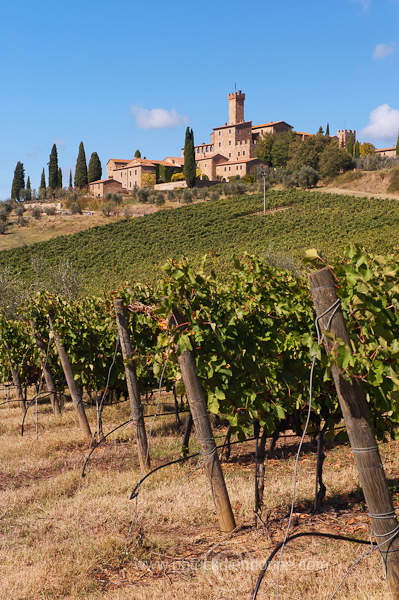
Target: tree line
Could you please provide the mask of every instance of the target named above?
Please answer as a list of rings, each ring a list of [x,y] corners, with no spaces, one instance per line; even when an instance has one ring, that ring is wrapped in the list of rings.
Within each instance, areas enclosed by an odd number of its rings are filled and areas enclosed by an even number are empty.
[[[87,163],[85,151],[83,142],[80,142],[75,169],[74,178],[72,178],[72,170],[70,170],[69,177],[69,188],[75,187],[81,189],[85,188],[90,183],[101,179],[102,175],[102,167],[100,159],[96,151],[92,153],[88,165]],[[46,184],[46,175],[44,167],[41,176],[38,196],[40,199],[51,198],[57,196],[57,190],[63,189],[63,174],[58,162],[58,153],[56,144],[53,144],[49,157],[48,168],[48,178]],[[28,175],[25,185],[25,171],[23,163],[18,161],[14,171],[14,175],[11,190],[11,199],[18,201],[30,201],[37,197],[35,190],[32,190],[30,178]]]

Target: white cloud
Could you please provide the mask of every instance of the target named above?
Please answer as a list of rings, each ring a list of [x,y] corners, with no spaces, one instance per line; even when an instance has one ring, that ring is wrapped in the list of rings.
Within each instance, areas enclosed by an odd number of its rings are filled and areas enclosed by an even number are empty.
[[[66,143],[64,139],[62,138],[56,138],[54,141],[57,147],[57,150],[62,150],[66,148]]]
[[[189,119],[187,116],[181,115],[174,109],[168,110],[162,108],[148,109],[138,106],[131,106],[130,110],[135,119],[137,126],[141,129],[171,129],[189,123]]]
[[[366,137],[377,139],[395,140],[398,134],[399,128],[399,110],[392,108],[386,103],[379,106],[372,111],[371,112],[369,118],[369,123],[366,127],[362,129],[361,134]]]
[[[387,44],[383,43],[377,44],[373,52],[373,58],[377,59],[381,59],[386,57],[393,53],[395,50],[396,46],[397,45],[393,42]]]
[[[363,11],[363,12],[367,13],[371,5],[371,0],[351,0],[360,4]]]
[[[41,150],[41,148],[37,146],[34,146],[27,151],[26,155],[30,158],[35,158],[40,154]]]

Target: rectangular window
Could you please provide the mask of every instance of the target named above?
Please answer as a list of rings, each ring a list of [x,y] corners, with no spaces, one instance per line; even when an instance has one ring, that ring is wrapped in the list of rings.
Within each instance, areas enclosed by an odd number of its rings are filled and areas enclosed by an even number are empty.
[[[243,157],[245,154],[245,149],[243,152]]]
[[[231,145],[231,139],[229,142],[229,145]]]
[[[221,143],[219,141],[219,147],[221,147]]]
[[[228,170],[227,169],[227,167],[224,167],[224,171]]]
[[[231,171],[231,167],[229,167],[229,171]]]
[[[240,156],[240,152],[238,152],[238,156]]]
[[[229,153],[229,159],[231,157],[231,153]]]
[[[229,134],[231,134],[231,129],[229,129]]]

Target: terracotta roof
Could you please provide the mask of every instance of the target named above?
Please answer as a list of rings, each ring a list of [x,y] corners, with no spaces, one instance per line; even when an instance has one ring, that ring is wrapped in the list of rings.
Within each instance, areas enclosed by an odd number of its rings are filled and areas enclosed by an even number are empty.
[[[393,151],[396,150],[396,146],[391,147],[387,148],[376,149],[375,152],[389,151]]]
[[[113,182],[117,184],[118,185],[122,185],[121,183],[116,180],[115,180],[111,178],[107,178],[109,179],[97,180],[89,183],[89,185],[101,183]]]
[[[227,128],[244,127],[252,126],[252,121],[245,121],[247,122],[243,122],[234,124],[229,124],[219,127],[213,128],[214,132],[216,130]]]
[[[107,164],[112,161],[116,163],[126,163],[130,162],[131,159],[109,159],[107,162]]]
[[[204,160],[210,160],[215,158],[219,156],[223,159],[226,160],[228,160],[226,156],[222,155],[219,153],[211,153],[213,154],[208,154],[208,155],[203,157],[197,158],[196,159],[197,162]]]
[[[252,126],[252,129],[255,129],[263,127],[267,127],[283,123],[289,126],[289,127],[293,127],[284,121],[278,121],[276,122],[271,122],[263,124]]]
[[[293,131],[294,134],[300,135],[311,136],[315,136],[316,134],[301,132],[297,131]]]
[[[173,164],[172,160],[173,161],[179,165],[183,165],[184,163],[184,158],[180,157],[166,157],[163,162],[167,162],[171,163],[172,166]]]
[[[226,166],[235,164],[239,164],[248,163],[256,161],[262,162],[260,159],[256,158],[250,158],[252,159],[247,159],[231,161],[228,161],[224,163],[219,163],[221,164],[217,166]]]

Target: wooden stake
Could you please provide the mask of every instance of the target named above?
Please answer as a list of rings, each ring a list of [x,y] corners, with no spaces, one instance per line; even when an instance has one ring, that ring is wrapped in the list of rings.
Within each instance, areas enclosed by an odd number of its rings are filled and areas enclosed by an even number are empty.
[[[54,416],[59,417],[61,414],[59,403],[57,398],[57,394],[51,371],[47,359],[41,361],[44,379],[45,379],[47,390],[49,393]],[[35,341],[36,345],[41,352],[43,352],[46,357],[47,349],[43,341],[36,331],[33,320],[30,320],[30,324]]]
[[[135,425],[138,455],[141,471],[147,471],[150,469],[150,463],[149,452],[141,402],[139,387],[137,379],[132,347],[127,325],[126,318],[125,307],[122,299],[115,299],[114,304],[118,329],[118,333],[124,362],[126,379],[131,410],[131,414]]]
[[[51,317],[48,317],[51,332],[53,334],[57,350],[68,387],[81,429],[88,441],[92,442],[92,434],[82,401],[82,397],[75,380],[71,365],[64,347],[61,343],[59,335],[54,329]]]
[[[358,471],[359,477],[371,519],[372,527],[382,556],[391,593],[394,600],[399,600],[399,550],[398,525],[373,429],[371,423],[367,401],[362,385],[358,379],[346,380],[339,369],[335,364],[332,368],[332,374]],[[349,346],[350,342],[340,305],[337,299],[334,276],[329,268],[324,268],[310,275],[309,280],[316,313],[321,330],[330,331]],[[323,341],[328,353],[334,349],[334,342],[323,335]]]
[[[213,498],[219,520],[220,527],[223,532],[230,532],[235,529],[236,525],[229,498],[211,427],[204,394],[196,372],[194,352],[186,350],[178,358],[179,364],[196,433],[200,446],[201,454],[204,460],[206,473],[210,484]],[[176,324],[181,326],[185,323],[185,319],[178,310],[173,310],[173,316]]]

